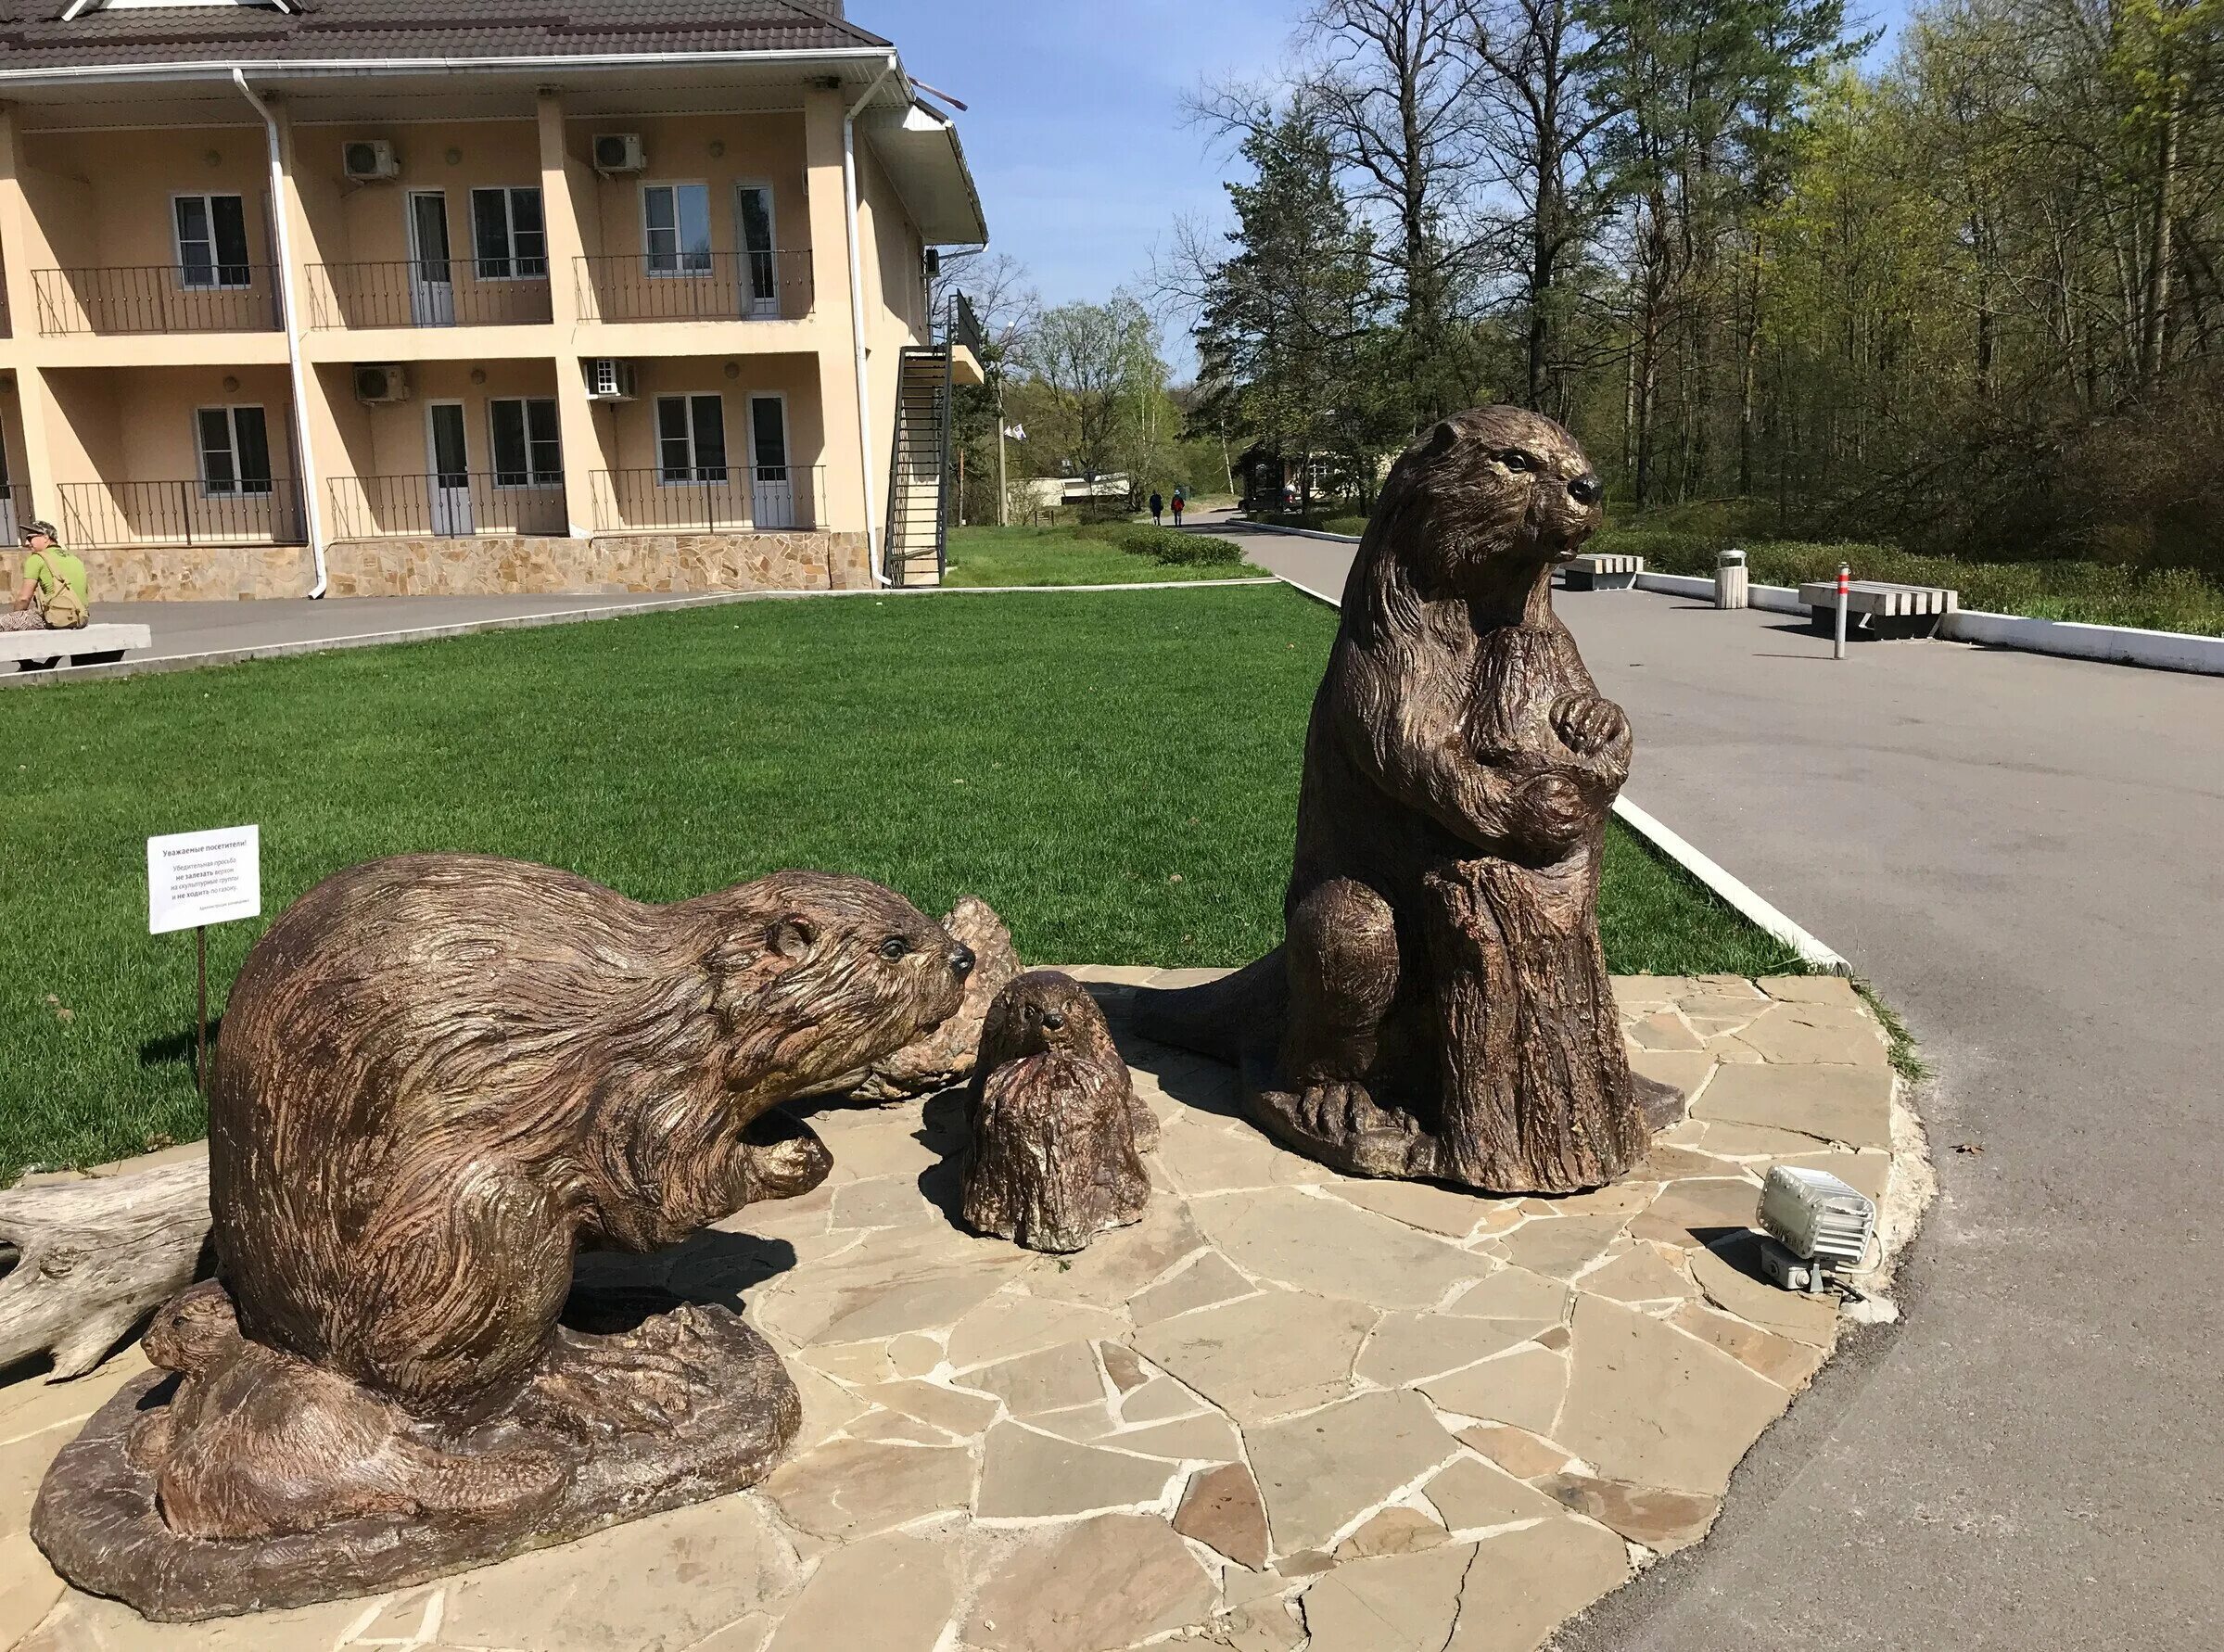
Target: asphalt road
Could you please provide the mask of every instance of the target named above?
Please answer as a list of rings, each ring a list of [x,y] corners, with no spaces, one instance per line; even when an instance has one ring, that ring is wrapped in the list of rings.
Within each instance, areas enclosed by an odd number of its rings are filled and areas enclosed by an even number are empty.
[[[2193,1649],[2224,1646],[2224,1595],[2216,1576],[2224,1517],[2224,1313],[2219,1313],[2219,1035],[2224,1035],[2224,680],[1939,643],[1856,644],[1845,663],[1787,616],[1718,613],[1671,597],[1633,591],[1556,596],[1602,690],[1626,707],[1638,735],[1632,796],[1848,958],[1911,1022],[1937,1074],[1920,1096],[1942,1191],[1900,1277],[1902,1326],[1862,1334],[1743,1465],[1711,1541],[1661,1564],[1562,1638],[1564,1647],[1774,1652],[1789,1648]],[[1350,549],[1315,540],[1246,534],[1252,558],[1320,591],[1339,592]]]

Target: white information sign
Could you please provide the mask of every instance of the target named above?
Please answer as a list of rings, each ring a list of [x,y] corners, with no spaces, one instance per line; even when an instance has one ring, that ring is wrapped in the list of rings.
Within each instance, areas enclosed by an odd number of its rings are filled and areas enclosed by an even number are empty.
[[[150,934],[160,934],[260,916],[261,901],[259,826],[246,826],[148,837],[146,842]]]

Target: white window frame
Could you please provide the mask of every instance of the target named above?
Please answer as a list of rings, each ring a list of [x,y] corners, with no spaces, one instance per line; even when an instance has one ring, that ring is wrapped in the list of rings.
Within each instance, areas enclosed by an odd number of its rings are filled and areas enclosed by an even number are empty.
[[[643,181],[640,186],[640,224],[642,255],[646,274],[654,279],[701,279],[715,273],[716,247],[706,245],[703,255],[705,261],[700,268],[688,268],[686,248],[679,243],[681,230],[677,191],[694,187],[704,192],[706,244],[713,230],[708,180]],[[655,253],[652,246],[648,204],[652,190],[673,190],[674,267],[661,270],[655,267]]]
[[[544,283],[551,279],[548,265],[546,204],[540,184],[525,185],[478,185],[468,188],[466,205],[472,245],[472,272],[474,280],[482,283],[532,281]],[[526,192],[541,198],[541,251],[537,261],[531,260],[516,252],[515,197]],[[490,258],[479,244],[478,195],[498,193],[503,200],[505,248],[499,258]],[[496,261],[511,268],[511,274],[488,275],[485,265]],[[534,261],[541,266],[538,273],[527,273],[519,267]]]
[[[170,225],[172,238],[173,264],[182,290],[197,292],[250,290],[254,284],[253,254],[246,212],[247,196],[235,190],[212,191],[173,191],[170,197]],[[231,267],[246,270],[248,278],[237,283],[217,279],[203,283],[188,283],[182,229],[179,220],[178,204],[184,200],[199,200],[209,229],[210,269],[218,273]],[[231,198],[240,202],[243,261],[235,265],[224,262],[217,243],[213,201],[218,198]]]
[[[487,410],[490,477],[496,491],[530,491],[563,486],[564,480],[560,414],[555,397],[521,395],[487,398]],[[525,481],[505,483],[502,478],[506,475],[500,463],[501,444],[495,420],[495,408],[509,403],[518,404],[526,453]],[[544,472],[535,468],[529,407],[536,402],[547,403],[553,416],[558,419],[555,469]]]
[[[198,404],[193,411],[193,441],[201,498],[206,499],[268,499],[275,492],[275,467],[271,451],[268,407],[261,403]],[[248,488],[240,462],[241,449],[237,415],[243,410],[254,410],[262,419],[266,465],[270,473],[261,479],[261,487]],[[213,413],[223,416],[234,477],[225,488],[212,487],[208,465],[209,450],[203,438],[202,416]]]
[[[722,391],[661,393],[653,398],[653,413],[657,479],[659,487],[702,487],[731,484],[734,466],[731,452],[731,426]],[[719,468],[724,474],[718,478],[705,478],[699,474],[703,468],[697,449],[694,403],[704,399],[716,400],[719,404],[724,457]],[[664,404],[677,400],[687,407],[688,477],[677,478],[668,476],[664,452]]]

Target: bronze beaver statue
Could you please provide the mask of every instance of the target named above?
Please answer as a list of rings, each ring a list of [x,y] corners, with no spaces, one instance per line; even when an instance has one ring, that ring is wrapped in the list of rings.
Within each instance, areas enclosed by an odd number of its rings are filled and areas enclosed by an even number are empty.
[[[831,1167],[816,1136],[771,1109],[909,1044],[959,1009],[972,954],[898,895],[858,878],[790,871],[667,907],[642,905],[564,870],[492,858],[431,854],[369,862],[325,879],[279,917],[250,951],[230,996],[210,1088],[211,1188],[220,1275],[159,1312],[145,1346],[176,1389],[126,1388],[57,1460],[38,1501],[33,1533],[64,1576],[162,1619],[197,1618],[389,1587],[753,1483],[774,1464],[800,1423],[796,1392],[770,1347],[724,1306],[680,1305],[604,1336],[560,1325],[581,1246],[655,1250],[754,1201],[807,1192]]]
[[[1576,440],[1549,418],[1497,406],[1447,419],[1405,451],[1388,477],[1350,572],[1337,636],[1307,730],[1284,946],[1237,975],[1199,987],[1137,993],[1137,1033],[1239,1063],[1247,1108],[1258,1122],[1298,1150],[1353,1174],[1435,1179],[1497,1193],[1561,1193],[1608,1183],[1632,1165],[1680,1097],[1630,1074],[1597,934],[1596,897],[1607,815],[1630,767],[1633,738],[1622,710],[1599,695],[1551,601],[1550,578],[1600,523],[1600,485]]]

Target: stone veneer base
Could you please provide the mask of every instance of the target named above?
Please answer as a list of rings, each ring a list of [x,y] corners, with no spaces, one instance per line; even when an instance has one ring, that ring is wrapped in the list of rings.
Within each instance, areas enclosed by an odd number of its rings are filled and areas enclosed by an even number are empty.
[[[374,539],[336,541],[326,552],[327,594],[337,597],[667,593],[862,589],[871,581],[868,545],[863,533],[797,530],[793,532],[602,534],[587,539],[550,536]],[[83,549],[96,602],[197,601],[304,597],[313,585],[314,563],[306,548],[257,546],[133,546]]]

